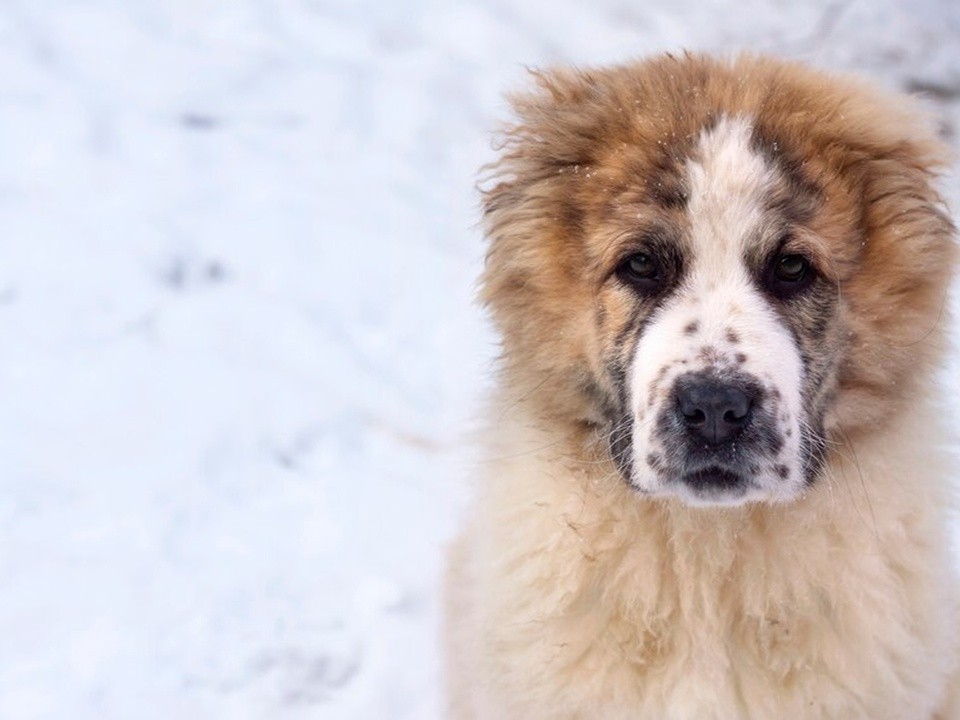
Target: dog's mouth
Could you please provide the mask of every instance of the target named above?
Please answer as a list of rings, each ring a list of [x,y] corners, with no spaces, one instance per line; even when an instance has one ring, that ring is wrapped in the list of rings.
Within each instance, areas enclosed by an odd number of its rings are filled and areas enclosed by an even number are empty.
[[[747,484],[746,479],[740,474],[725,468],[717,466],[709,466],[699,470],[683,475],[682,481],[696,491],[707,491],[711,492],[732,490]]]
[[[695,505],[720,505],[737,504],[744,499],[753,484],[748,476],[734,470],[718,465],[710,465],[694,471],[685,473],[678,477],[683,490],[680,495]]]

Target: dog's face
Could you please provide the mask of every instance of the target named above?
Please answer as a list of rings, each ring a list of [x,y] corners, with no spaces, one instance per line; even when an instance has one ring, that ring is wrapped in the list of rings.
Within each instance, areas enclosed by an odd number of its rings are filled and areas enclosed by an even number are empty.
[[[749,119],[723,116],[701,129],[681,162],[671,169],[671,180],[678,195],[662,208],[662,197],[638,205],[625,240],[618,240],[609,278],[598,295],[632,307],[626,316],[635,324],[620,331],[607,351],[606,365],[621,398],[610,446],[626,480],[648,494],[677,494],[693,503],[730,503],[758,499],[790,499],[804,489],[821,463],[823,446],[824,380],[834,376],[840,355],[838,345],[825,342],[837,325],[840,301],[835,280],[819,267],[818,240],[803,227],[820,201],[819,190],[788,176],[758,149]]]
[[[602,441],[624,480],[645,494],[678,496],[694,505],[793,500],[816,480],[830,447],[844,441],[844,434],[887,419],[923,377],[936,353],[940,311],[953,257],[952,229],[929,182],[940,149],[911,114],[882,105],[887,100],[855,86],[770,61],[744,60],[734,67],[690,57],[671,58],[596,74],[547,76],[541,81],[548,93],[515,100],[524,122],[513,129],[498,170],[507,178],[485,195],[491,240],[484,294],[504,335],[507,379],[546,422],[589,429]]]

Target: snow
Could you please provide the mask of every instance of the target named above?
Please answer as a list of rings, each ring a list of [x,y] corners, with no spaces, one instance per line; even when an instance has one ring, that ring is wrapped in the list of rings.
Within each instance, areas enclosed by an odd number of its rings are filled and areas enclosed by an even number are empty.
[[[443,543],[454,531],[466,494],[472,422],[497,345],[472,299],[483,250],[477,222],[476,169],[492,157],[488,136],[506,112],[501,92],[524,82],[524,66],[608,62],[665,49],[761,49],[870,75],[892,87],[923,87],[953,129],[960,123],[960,6],[950,0],[809,3],[766,0],[653,3],[601,0],[342,2],[243,0],[10,0],[0,5],[0,547],[0,718],[273,718],[429,720],[440,716],[438,577]]]

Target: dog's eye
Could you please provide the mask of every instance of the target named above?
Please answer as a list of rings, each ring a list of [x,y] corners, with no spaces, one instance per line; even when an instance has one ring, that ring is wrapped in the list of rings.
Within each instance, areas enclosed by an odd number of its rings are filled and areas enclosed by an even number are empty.
[[[624,281],[644,292],[651,292],[659,286],[661,277],[659,264],[654,257],[646,253],[639,252],[631,255],[621,262],[617,269],[617,275]]]
[[[809,269],[809,262],[802,255],[781,255],[777,260],[775,272],[775,276],[780,282],[793,283],[803,280]]]
[[[638,253],[629,257],[625,262],[626,270],[633,278],[642,279],[653,279],[657,277],[658,273],[657,265],[652,257],[644,253]]]
[[[815,271],[808,259],[802,255],[794,253],[782,253],[774,256],[765,276],[765,284],[768,291],[777,298],[785,299],[800,293],[811,285],[816,275]]]

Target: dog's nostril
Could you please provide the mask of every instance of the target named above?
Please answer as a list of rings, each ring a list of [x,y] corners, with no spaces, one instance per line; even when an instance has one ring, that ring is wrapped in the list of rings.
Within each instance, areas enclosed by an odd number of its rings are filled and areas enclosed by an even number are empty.
[[[745,421],[748,414],[748,410],[740,411],[729,410],[724,413],[723,418],[725,422],[732,423],[740,423]]]
[[[701,441],[716,445],[733,441],[750,422],[755,393],[748,384],[737,382],[723,382],[709,376],[693,375],[676,381],[677,407],[681,421],[689,433]]]

